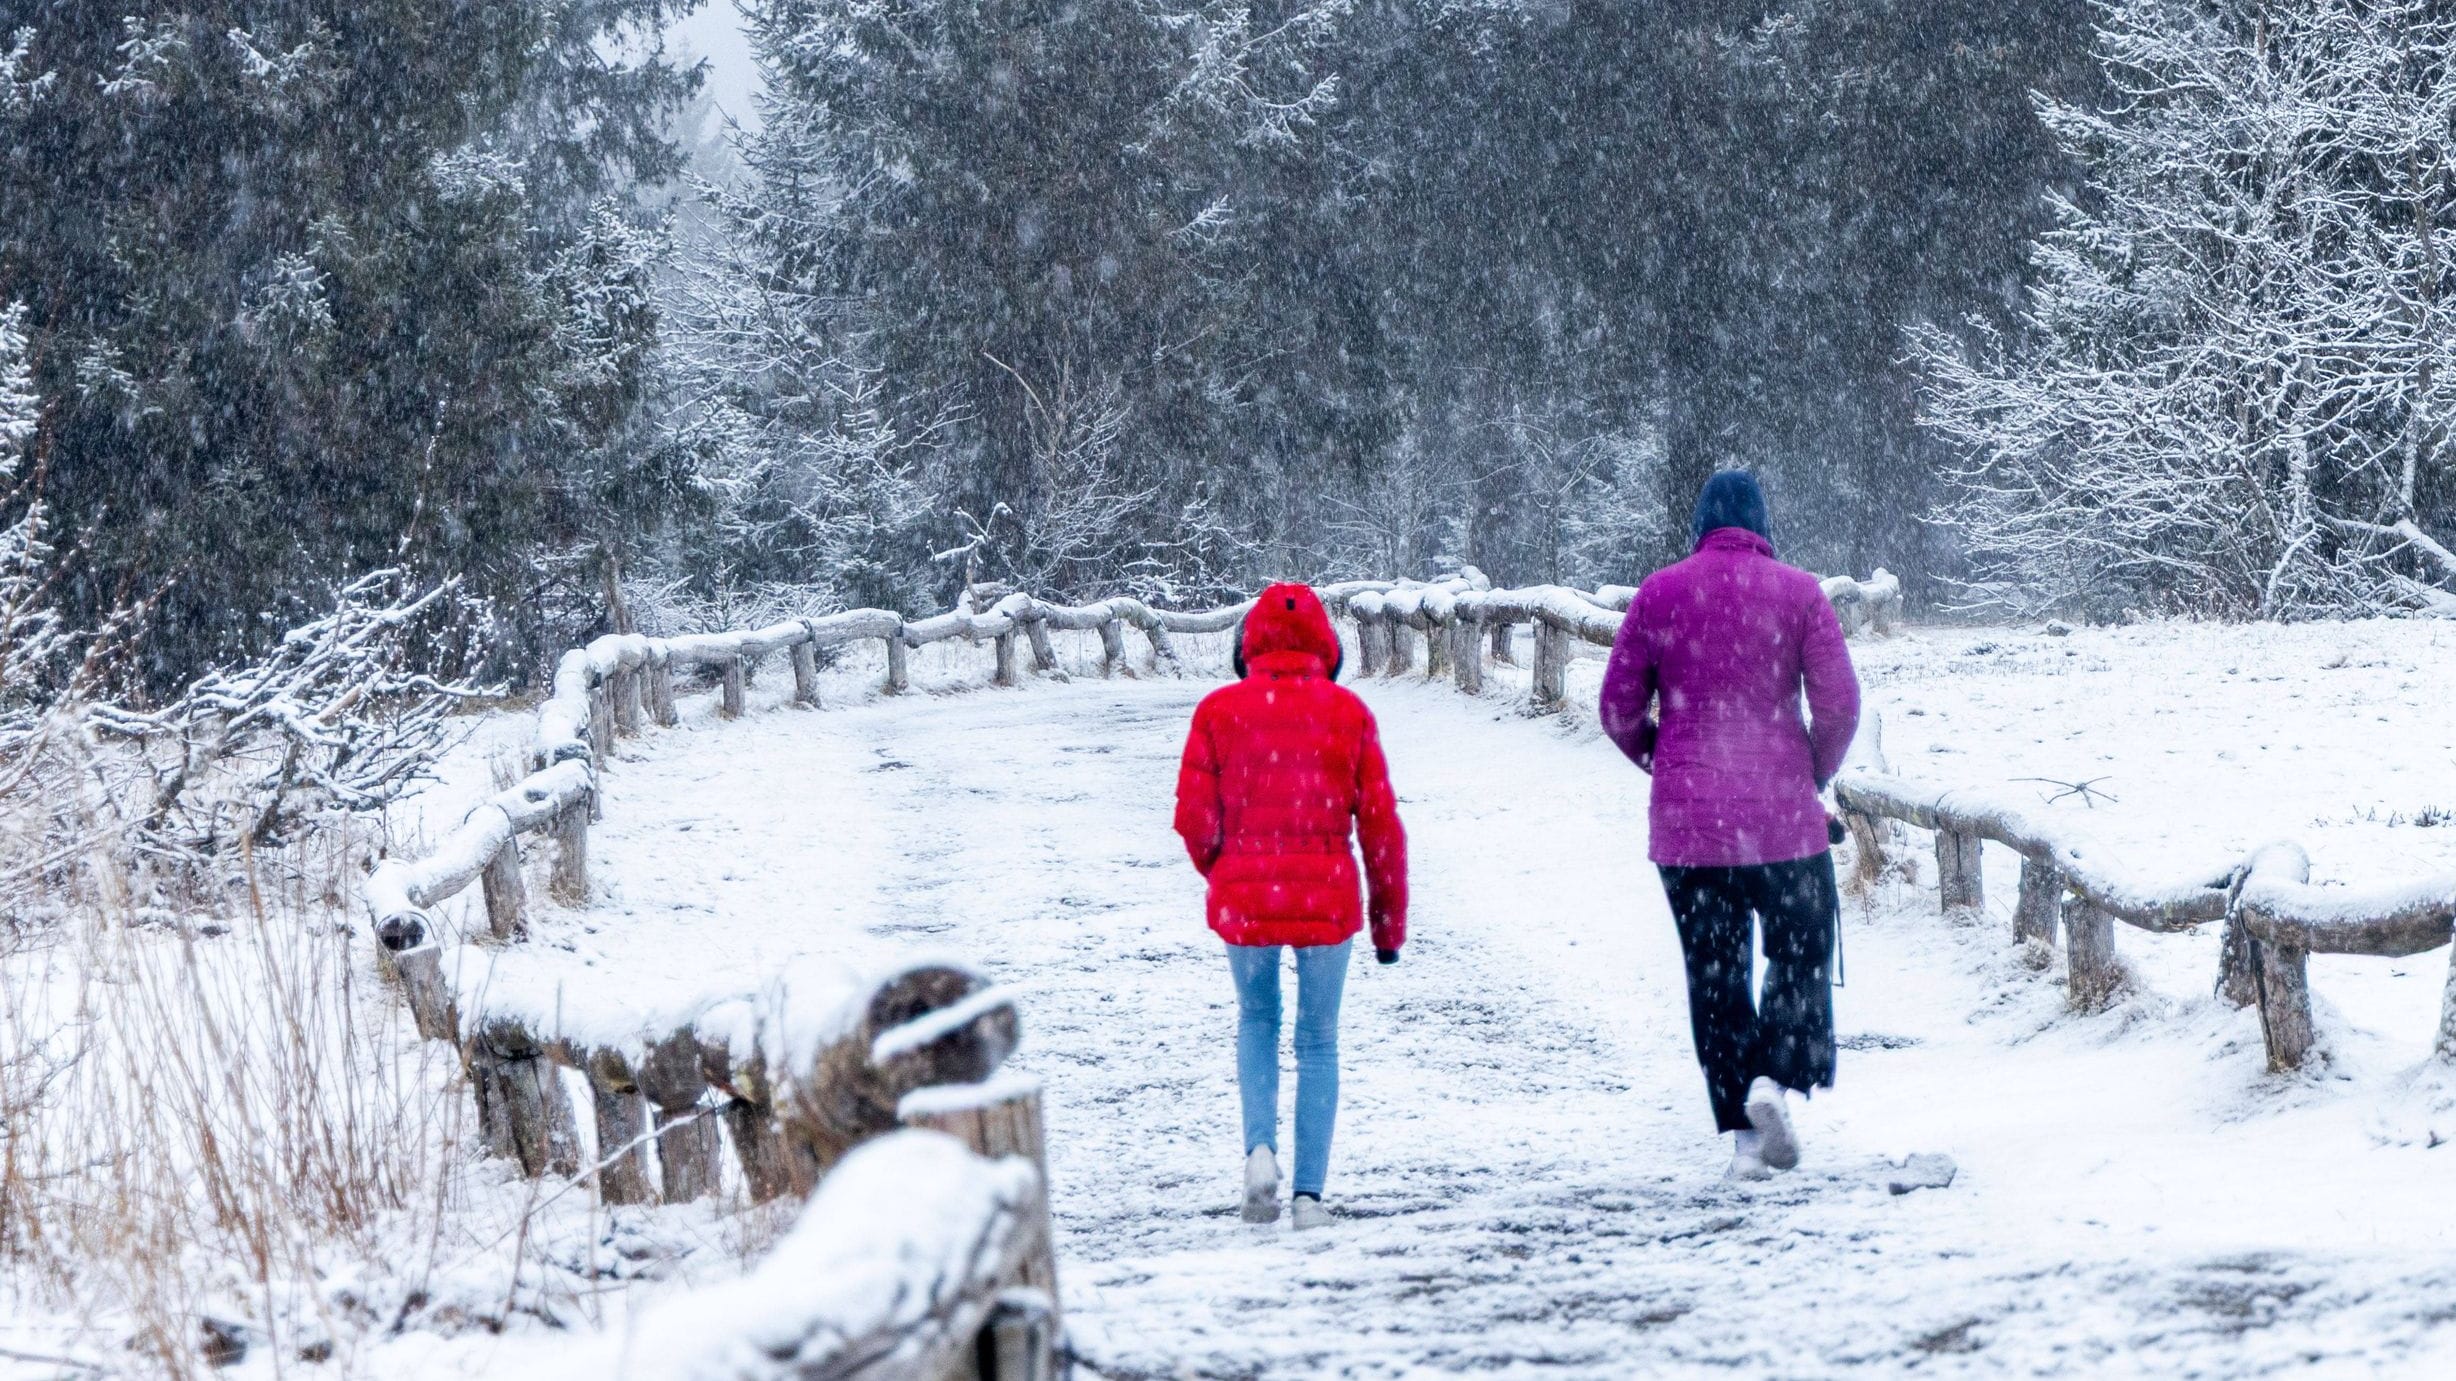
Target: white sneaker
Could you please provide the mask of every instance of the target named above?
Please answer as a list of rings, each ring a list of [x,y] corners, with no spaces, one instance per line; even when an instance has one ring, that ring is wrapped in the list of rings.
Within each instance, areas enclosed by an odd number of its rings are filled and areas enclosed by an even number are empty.
[[[1764,1164],[1775,1170],[1787,1171],[1796,1167],[1800,1159],[1800,1145],[1789,1120],[1785,1090],[1769,1078],[1759,1077],[1752,1082],[1745,1104],[1746,1115],[1760,1139],[1760,1151]]]
[[[1245,1169],[1245,1189],[1242,1216],[1246,1222],[1271,1223],[1279,1219],[1281,1208],[1278,1198],[1279,1174],[1273,1150],[1268,1146],[1257,1146],[1250,1152]]]
[[[1292,1218],[1293,1228],[1299,1231],[1328,1226],[1332,1220],[1326,1207],[1319,1198],[1311,1195],[1297,1196],[1292,1201]]]
[[[1734,1152],[1732,1162],[1726,1173],[1726,1180],[1750,1182],[1770,1180],[1773,1172],[1761,1154],[1761,1138],[1753,1131],[1734,1132]]]

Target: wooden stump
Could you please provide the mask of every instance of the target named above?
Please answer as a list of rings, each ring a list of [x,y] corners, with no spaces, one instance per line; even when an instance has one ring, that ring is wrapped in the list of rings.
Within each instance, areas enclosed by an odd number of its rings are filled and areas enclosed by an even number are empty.
[[[585,904],[587,896],[588,853],[587,842],[591,808],[588,800],[583,799],[566,806],[557,814],[553,829],[556,851],[549,886],[550,893],[557,901],[569,906]]]
[[[1479,695],[1483,687],[1483,650],[1482,627],[1480,620],[1463,616],[1452,627],[1452,659],[1455,683],[1461,692],[1470,695]]]
[[[2035,859],[2025,858],[2020,876],[2020,888],[2014,919],[2016,941],[2034,940],[2051,946],[2054,940],[2067,882],[2058,868]]]
[[[1939,829],[1935,841],[1941,907],[1947,912],[1957,909],[1982,909],[1984,904],[1983,843],[1979,836]]]
[[[478,1106],[481,1134],[490,1153],[515,1159],[531,1179],[549,1173],[564,1176],[576,1174],[580,1164],[575,1116],[557,1069],[534,1034],[516,1022],[498,1020],[487,1024],[470,1042],[466,1056]]]
[[[1011,629],[1005,633],[997,635],[994,640],[994,665],[993,684],[1002,687],[1013,687],[1020,683],[1020,674],[1017,662],[1016,635]]]
[[[1535,645],[1532,693],[1533,707],[1539,714],[1559,709],[1566,702],[1566,672],[1571,653],[1569,631],[1548,620],[1538,619],[1534,625]]]
[[[1387,638],[1387,654],[1383,672],[1387,678],[1398,678],[1413,669],[1412,631],[1406,623],[1392,617],[1384,622]]]
[[[794,703],[815,708],[821,703],[818,682],[817,653],[815,643],[806,639],[793,645],[790,653],[794,687]]]
[[[720,717],[729,720],[739,718],[745,711],[747,672],[743,658],[733,657],[724,661],[721,667],[721,686]]]
[[[481,874],[481,887],[491,935],[500,941],[515,941],[527,938],[526,890],[517,836],[507,837]]]
[[[666,655],[661,651],[653,655],[648,667],[647,682],[649,706],[656,723],[662,727],[675,727],[680,722],[674,699],[671,667]]]
[[[2275,1073],[2300,1069],[2315,1039],[2308,984],[2306,951],[2296,946],[2254,940],[2258,1001],[2269,1070]]]
[[[2121,971],[2114,947],[2113,916],[2076,893],[2065,900],[2061,917],[2066,943],[2068,1005],[2076,1012],[2098,1012],[2110,1004],[2120,985]]]
[[[1034,618],[1025,621],[1023,626],[1033,661],[1034,671],[1042,673],[1054,673],[1060,668],[1045,619]]]
[[[1490,629],[1490,650],[1492,658],[1497,664],[1515,665],[1514,644],[1514,625],[1504,619],[1493,623]]]
[[[1112,619],[1103,622],[1099,627],[1103,655],[1102,676],[1111,676],[1122,670],[1127,670],[1124,636],[1124,626],[1121,620]]]
[[[1041,1186],[1022,1283],[1045,1293],[1052,1302],[1058,1298],[1053,1239],[1048,1209],[1047,1159],[1041,1090],[1036,1079],[1004,1077],[981,1085],[924,1088],[905,1100],[905,1125],[945,1132],[986,1158],[1021,1156],[1030,1161],[1041,1176]]]
[[[909,690],[908,652],[909,646],[901,632],[885,640],[886,676],[885,692],[889,694],[900,694]]]
[[[650,1176],[646,1103],[628,1059],[618,1051],[602,1050],[590,1052],[584,1067],[591,1087],[598,1144],[598,1161],[595,1171],[601,1202],[610,1205],[653,1203],[657,1196]]]
[[[637,1074],[637,1086],[653,1108],[664,1202],[681,1203],[717,1192],[721,1143],[716,1117],[703,1113],[702,1104],[708,1087],[692,1030],[685,1028],[650,1047]]]

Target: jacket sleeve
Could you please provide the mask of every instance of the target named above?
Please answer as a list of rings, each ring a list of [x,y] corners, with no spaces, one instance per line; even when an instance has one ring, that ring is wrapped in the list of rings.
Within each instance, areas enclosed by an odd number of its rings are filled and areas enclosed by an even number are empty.
[[[1219,856],[1224,842],[1224,820],[1219,771],[1208,715],[1198,708],[1184,748],[1177,785],[1177,799],[1174,824],[1197,871],[1206,877]]]
[[[1653,638],[1645,624],[1643,596],[1632,601],[1613,643],[1599,699],[1598,718],[1604,732],[1631,761],[1650,772],[1657,730],[1649,714],[1658,687]]]
[[[1356,772],[1357,804],[1356,811],[1369,897],[1368,911],[1374,946],[1382,950],[1397,950],[1405,943],[1408,900],[1406,839],[1375,721],[1368,710],[1360,708],[1362,725]]]
[[[1810,719],[1809,735],[1815,783],[1821,791],[1840,770],[1856,731],[1860,714],[1860,689],[1837,615],[1820,591],[1809,607],[1809,628],[1802,644],[1802,668]]]

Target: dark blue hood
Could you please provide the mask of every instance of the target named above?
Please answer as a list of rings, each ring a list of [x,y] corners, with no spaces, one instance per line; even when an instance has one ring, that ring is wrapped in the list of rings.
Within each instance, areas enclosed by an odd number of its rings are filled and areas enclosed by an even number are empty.
[[[1770,518],[1764,494],[1755,476],[1747,471],[1725,471],[1712,476],[1701,491],[1692,518],[1692,545],[1703,540],[1708,533],[1721,528],[1743,528],[1771,542]]]

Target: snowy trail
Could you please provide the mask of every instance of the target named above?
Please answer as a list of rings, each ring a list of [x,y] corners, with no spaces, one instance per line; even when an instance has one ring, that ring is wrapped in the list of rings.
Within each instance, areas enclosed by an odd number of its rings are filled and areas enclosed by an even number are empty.
[[[1063,1285],[1078,1347],[1099,1376],[1388,1376],[1462,1370],[1590,1375],[1900,1373],[2074,1375],[2420,1374],[2456,1354],[2456,1209],[2430,1152],[2376,1146],[2317,1089],[2258,1097],[2257,1025],[2203,1001],[2150,1002],[2082,1023],[2058,1016],[2059,992],[2014,961],[1995,925],[1953,929],[1913,894],[1851,909],[1841,1085],[1805,1114],[1810,1163],[1772,1187],[1726,1187],[1688,1043],[1676,941],[1643,853],[1644,782],[1603,745],[1431,687],[1371,685],[1411,835],[1417,911],[1401,966],[1355,965],[1343,1024],[1346,1082],[1330,1195],[1341,1222],[1306,1237],[1240,1223],[1229,982],[1168,818],[1182,728],[1206,682],[1080,682],[707,723],[645,742],[619,767],[604,837],[608,887],[575,950],[657,954],[668,991],[855,942],[946,948],[1027,987],[1025,1066],[1046,1078]],[[1963,1168],[1954,1188],[1893,1198],[1883,1186],[1886,1155],[1949,1151]]]

